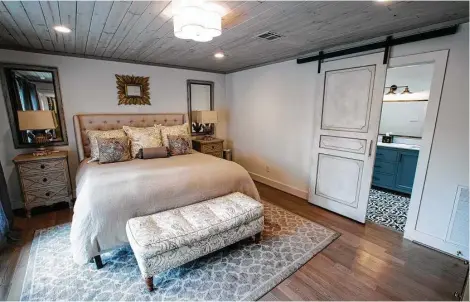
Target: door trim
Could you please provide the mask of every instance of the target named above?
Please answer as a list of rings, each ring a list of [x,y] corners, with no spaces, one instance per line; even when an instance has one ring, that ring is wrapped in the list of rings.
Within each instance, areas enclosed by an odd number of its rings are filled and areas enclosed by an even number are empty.
[[[404,66],[434,63],[434,72],[431,86],[426,115],[416,171],[412,191],[404,234],[405,239],[414,240],[443,249],[441,244],[436,244],[435,236],[433,240],[429,240],[428,235],[421,232],[416,229],[426,178],[435,130],[446,70],[448,55],[448,50],[437,51],[424,53],[390,58],[389,64],[388,68],[400,67]]]

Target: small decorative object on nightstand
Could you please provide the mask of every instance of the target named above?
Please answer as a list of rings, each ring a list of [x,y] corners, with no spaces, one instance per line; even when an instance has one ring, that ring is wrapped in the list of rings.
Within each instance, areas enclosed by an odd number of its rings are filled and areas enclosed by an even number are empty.
[[[13,160],[17,168],[21,186],[24,202],[28,217],[30,217],[31,209],[38,206],[46,206],[65,201],[69,203],[70,208],[73,208],[72,199],[72,193],[69,174],[68,163],[68,154],[64,151],[54,151],[49,154],[42,156],[35,156],[31,154],[23,154],[16,156]]]
[[[215,138],[214,138],[210,140],[200,139],[194,139],[192,140],[193,148],[194,149],[199,152],[206,154],[212,155],[221,158],[223,158],[223,144],[224,140]]]

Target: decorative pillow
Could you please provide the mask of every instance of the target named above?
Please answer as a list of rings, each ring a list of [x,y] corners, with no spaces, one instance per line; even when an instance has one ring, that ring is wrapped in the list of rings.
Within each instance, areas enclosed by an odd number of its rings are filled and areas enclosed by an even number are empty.
[[[89,139],[90,143],[91,152],[90,157],[92,158],[88,161],[90,162],[97,161],[99,160],[99,149],[98,145],[97,140],[98,137],[103,138],[127,138],[126,133],[121,129],[117,129],[119,130],[110,130],[106,131],[96,130],[90,130],[86,131],[86,133]]]
[[[168,148],[163,146],[162,147],[144,148],[140,149],[136,157],[142,159],[164,158],[168,157]]]
[[[150,127],[141,127],[143,128],[135,127],[123,126],[123,129],[130,139],[131,143],[131,154],[134,159],[141,148],[145,148],[162,147],[162,142],[160,130],[160,126],[156,126]]]
[[[191,139],[189,135],[168,135],[169,147],[169,151],[171,156],[189,154],[191,153]]]
[[[186,123],[182,125],[168,126],[160,126],[163,143],[164,146],[169,147],[168,137],[169,135],[178,136],[190,135],[188,123]]]
[[[99,148],[99,164],[127,161],[131,159],[129,148],[129,140],[127,137],[115,138],[102,138],[98,137],[97,140]]]

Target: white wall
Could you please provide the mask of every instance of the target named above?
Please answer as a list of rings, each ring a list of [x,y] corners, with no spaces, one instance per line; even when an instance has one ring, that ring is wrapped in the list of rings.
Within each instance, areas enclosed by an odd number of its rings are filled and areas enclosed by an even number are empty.
[[[426,116],[428,101],[420,101],[418,102],[383,102],[382,107],[379,134],[391,133],[396,136],[404,136],[421,138],[423,133],[423,129]]]
[[[418,65],[401,67],[391,68],[387,70],[387,73],[385,85],[386,87],[390,87],[391,85],[404,86],[408,86],[411,92],[416,92],[429,90],[433,75],[434,69],[434,64],[424,64],[422,65]],[[399,88],[397,93],[401,93],[403,90],[403,88]],[[387,88],[384,92],[388,92]]]
[[[293,60],[227,75],[227,99],[230,105],[229,136],[234,152],[234,159],[255,174],[259,175],[259,179],[300,196],[307,196],[310,173],[311,149],[313,130],[313,106],[317,73],[317,63],[299,65]],[[458,184],[468,185],[469,126],[468,67],[468,23],[461,26],[458,33],[454,35],[392,47],[391,57],[446,49],[450,49],[448,64],[432,152],[423,201],[432,213],[439,213],[439,209],[446,208],[444,215],[448,215],[449,203],[453,201]],[[266,171],[267,164],[270,168],[270,172]]]
[[[310,156],[312,143],[314,86],[316,74],[316,64],[309,64],[297,65],[293,60],[227,75],[227,98],[230,104],[229,129],[229,140],[232,146],[234,159],[248,170],[258,180],[260,176],[288,186],[284,188],[294,194],[305,194],[308,188],[308,182],[310,170]]]
[[[73,115],[80,113],[158,113],[187,112],[186,89],[186,79],[193,79],[215,81],[215,109],[219,111],[221,121],[217,126],[216,135],[222,138],[226,137],[226,125],[224,117],[227,113],[227,105],[225,101],[225,75],[219,74],[124,63],[60,56],[56,56],[6,50],[0,50],[0,62],[49,66],[58,68],[69,144],[65,149],[69,151],[72,179],[75,174],[78,160],[72,119]],[[17,175],[12,160],[17,154],[31,152],[27,149],[14,149],[11,133],[2,92],[0,90],[0,159],[2,163],[12,202],[15,208],[21,207],[21,197]],[[126,74],[150,77],[150,86],[151,106],[118,106],[115,74]]]

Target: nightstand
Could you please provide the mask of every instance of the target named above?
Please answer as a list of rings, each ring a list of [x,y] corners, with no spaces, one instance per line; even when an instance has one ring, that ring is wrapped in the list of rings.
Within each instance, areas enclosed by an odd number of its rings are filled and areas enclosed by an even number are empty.
[[[16,166],[20,180],[24,203],[25,208],[27,212],[27,216],[31,218],[31,209],[38,206],[48,206],[57,203],[67,201],[71,209],[73,207],[72,200],[72,194],[68,164],[68,153],[64,151],[60,151],[42,156],[34,156],[31,154],[23,154],[16,156],[13,160]]]
[[[221,158],[223,158],[223,144],[224,140],[215,138],[211,140],[195,139],[192,140],[193,149],[194,149],[199,152],[206,154],[215,156]]]

